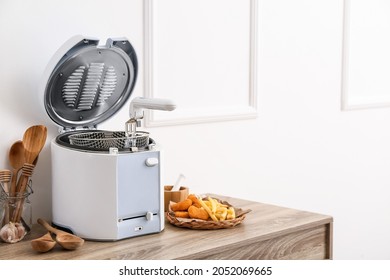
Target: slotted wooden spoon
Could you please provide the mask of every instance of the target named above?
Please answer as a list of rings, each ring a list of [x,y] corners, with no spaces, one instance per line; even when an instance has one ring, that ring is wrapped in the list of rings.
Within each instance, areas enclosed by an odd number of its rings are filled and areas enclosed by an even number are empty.
[[[77,236],[66,232],[55,228],[51,226],[44,220],[39,218],[37,221],[49,231],[55,234],[57,243],[67,250],[72,250],[76,249],[80,247],[84,244],[84,239],[81,238]]]

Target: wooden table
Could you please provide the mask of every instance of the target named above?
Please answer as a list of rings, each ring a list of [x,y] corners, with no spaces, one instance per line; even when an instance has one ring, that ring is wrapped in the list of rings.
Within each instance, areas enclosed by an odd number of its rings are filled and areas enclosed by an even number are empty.
[[[236,207],[253,210],[246,217],[242,224],[230,229],[210,230],[194,230],[176,227],[167,223],[163,232],[114,242],[100,242],[86,241],[84,246],[74,251],[66,251],[57,245],[52,251],[45,253],[35,253],[30,246],[30,240],[45,234],[45,230],[40,225],[34,225],[32,230],[22,241],[15,244],[0,243],[0,259],[86,259],[93,260],[116,259],[221,259],[332,259],[332,228],[333,220],[330,216],[233,198],[213,195],[229,202]]]

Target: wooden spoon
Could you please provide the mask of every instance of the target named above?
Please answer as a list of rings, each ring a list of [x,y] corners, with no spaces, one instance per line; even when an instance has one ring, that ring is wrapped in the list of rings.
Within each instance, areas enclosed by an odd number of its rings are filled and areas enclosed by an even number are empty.
[[[41,125],[36,125],[31,127],[26,130],[23,136],[23,144],[25,151],[25,162],[32,164],[41,151],[45,144],[47,135],[47,129],[45,126]]]
[[[16,192],[16,183],[19,170],[20,170],[25,162],[25,153],[23,143],[21,140],[14,142],[10,149],[9,154],[9,162],[13,169],[11,182],[10,195],[12,197],[14,197]]]
[[[82,246],[84,243],[84,239],[81,238],[77,236],[66,232],[55,228],[51,226],[45,221],[44,220],[39,218],[37,221],[49,231],[55,234],[57,243],[63,247],[64,248],[69,250],[73,250],[78,248]]]
[[[45,144],[47,136],[47,129],[45,126],[41,125],[36,125],[28,128],[25,132],[23,136],[23,141],[22,141],[24,149],[25,163],[27,163],[32,164],[34,161],[38,156]]]
[[[38,156],[45,144],[47,136],[47,128],[42,125],[36,125],[28,128],[25,132],[23,136],[23,142],[25,159],[24,163],[33,164],[35,160]],[[19,188],[21,188],[16,191],[23,194],[24,192],[28,181],[28,177],[22,175],[19,179],[21,183],[18,183]]]
[[[54,241],[49,231],[48,233],[47,233],[41,237],[33,240],[31,240],[31,245],[34,250],[41,253],[51,251],[49,250],[53,249],[56,244],[56,241]]]
[[[42,125],[36,125],[28,128],[25,132],[23,136],[23,144],[25,153],[25,163],[32,164],[39,155],[45,144],[47,136],[47,128]],[[12,220],[15,222],[19,222],[22,212],[22,207],[25,200],[20,200],[13,214]],[[20,183],[18,182],[19,189],[16,191],[19,193],[24,193],[26,189],[29,177],[22,174],[19,179]]]

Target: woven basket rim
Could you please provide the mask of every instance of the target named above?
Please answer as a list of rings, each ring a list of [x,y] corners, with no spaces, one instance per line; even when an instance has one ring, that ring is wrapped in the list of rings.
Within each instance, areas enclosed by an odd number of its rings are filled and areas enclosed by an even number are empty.
[[[195,219],[190,219],[176,218],[173,214],[172,212],[167,212],[166,215],[168,221],[173,225],[179,227],[181,227],[193,229],[225,229],[234,227],[240,224],[245,219],[245,215],[241,216],[238,218],[231,220],[220,221],[218,222],[210,220],[206,221]]]

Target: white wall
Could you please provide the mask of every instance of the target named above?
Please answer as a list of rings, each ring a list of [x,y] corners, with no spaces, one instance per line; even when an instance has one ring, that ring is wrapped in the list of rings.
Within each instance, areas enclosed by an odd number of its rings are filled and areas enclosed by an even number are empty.
[[[343,0],[283,0],[265,1],[259,0],[258,43],[258,119],[151,128],[150,133],[165,149],[165,183],[172,183],[180,171],[186,175],[188,186],[196,193],[211,192],[333,215],[334,219],[334,259],[390,259],[390,222],[388,216],[390,212],[390,155],[389,108],[353,111],[340,111]],[[41,73],[53,52],[70,36],[81,33],[103,38],[110,36],[127,36],[136,47],[139,57],[143,56],[142,21],[142,1],[113,0],[109,2],[101,1],[21,1],[1,0],[0,5],[0,92],[1,96],[0,111],[1,124],[0,153],[0,168],[8,167],[7,154],[11,144],[22,137],[24,131],[30,124],[42,123],[49,127],[49,140],[56,136],[56,128],[38,105],[40,99],[36,91]],[[33,178],[35,191],[33,198],[35,217],[50,218],[50,174],[50,149],[48,143],[43,151]],[[102,125],[102,129],[120,129],[127,116],[127,106],[116,116]],[[143,76],[140,75],[134,95],[143,95]],[[235,134],[246,140],[237,144],[232,139]]]
[[[10,168],[8,161],[8,151],[13,142],[22,138],[25,129],[34,124],[45,124],[48,128],[48,141],[40,156],[33,178],[34,195],[32,197],[35,218],[42,217],[51,218],[51,189],[50,140],[55,138],[58,134],[58,128],[49,118],[43,108],[43,93],[37,91],[45,68],[54,53],[66,40],[77,34],[84,34],[101,39],[103,45],[108,37],[126,37],[130,40],[137,52],[140,62],[139,78],[133,95],[143,95],[143,0],[128,1],[124,0],[104,1],[95,1],[91,0],[83,1],[56,1],[44,0],[40,1],[2,0],[0,4],[0,61],[1,127],[2,135],[0,139],[0,168]],[[122,129],[123,120],[128,120],[128,112],[125,108],[113,119],[105,123],[106,127]]]

